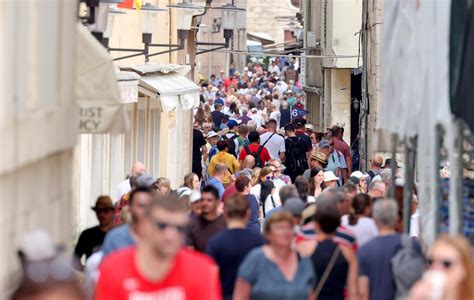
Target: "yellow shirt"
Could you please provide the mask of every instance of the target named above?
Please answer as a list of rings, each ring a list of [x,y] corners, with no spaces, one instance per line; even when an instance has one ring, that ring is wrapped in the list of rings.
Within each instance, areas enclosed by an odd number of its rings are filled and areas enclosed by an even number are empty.
[[[230,182],[230,176],[236,172],[240,169],[240,165],[235,156],[224,151],[221,151],[214,155],[211,160],[208,169],[208,173],[210,176],[214,176],[215,170],[215,166],[220,163],[224,163],[227,166],[228,170],[226,173],[225,179],[222,182],[224,186],[227,186]]]

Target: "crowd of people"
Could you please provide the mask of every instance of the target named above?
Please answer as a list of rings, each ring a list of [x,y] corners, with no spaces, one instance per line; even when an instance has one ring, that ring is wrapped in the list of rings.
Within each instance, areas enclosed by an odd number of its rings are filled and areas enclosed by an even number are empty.
[[[83,289],[76,287],[73,274],[60,279],[50,271],[42,282],[52,282],[50,291],[62,292],[54,289],[60,281],[71,286],[60,299],[267,299],[372,299],[420,299],[474,300],[474,269],[471,244],[461,236],[441,236],[428,251],[420,244],[416,191],[413,200],[411,227],[407,236],[401,222],[401,202],[388,197],[393,189],[403,186],[403,178],[398,178],[394,187],[391,179],[393,160],[374,155],[367,173],[358,172],[349,146],[344,140],[344,127],[335,125],[323,132],[316,132],[311,124],[306,123],[305,98],[292,61],[284,58],[274,60],[265,71],[260,64],[250,65],[241,73],[235,72],[226,78],[223,73],[202,82],[202,105],[195,114],[193,137],[193,172],[186,175],[179,189],[173,189],[169,180],[148,175],[145,166],[138,162],[133,165],[129,177],[119,185],[113,199],[107,196],[100,196],[93,207],[100,225],[82,232],[75,247],[73,265],[76,270],[84,272]],[[27,266],[41,262],[53,262],[58,253],[55,249],[39,258],[27,247],[21,249],[23,265]],[[22,295],[45,292],[34,288],[39,282],[25,270],[25,280],[13,295],[13,299],[26,299]]]

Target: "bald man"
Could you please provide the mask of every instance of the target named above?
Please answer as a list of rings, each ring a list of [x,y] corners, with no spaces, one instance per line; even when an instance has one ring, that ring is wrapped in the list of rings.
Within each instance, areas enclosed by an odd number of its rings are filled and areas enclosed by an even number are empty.
[[[140,174],[146,174],[146,169],[143,163],[139,162],[135,162],[132,166],[129,176],[117,186],[116,191],[116,196],[115,201],[116,201],[120,200],[123,195],[128,193],[131,191],[131,187],[129,178],[135,175]]]
[[[369,185],[373,178],[380,174],[382,165],[384,160],[382,156],[377,154],[370,160],[370,166],[368,171],[367,174],[370,178],[370,179],[368,182]]]

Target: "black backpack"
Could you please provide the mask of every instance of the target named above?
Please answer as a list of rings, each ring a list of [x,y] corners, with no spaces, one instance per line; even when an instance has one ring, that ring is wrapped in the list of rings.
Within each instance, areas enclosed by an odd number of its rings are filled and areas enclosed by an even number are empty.
[[[259,145],[259,147],[256,153],[251,152],[247,144],[244,148],[246,152],[247,155],[250,155],[254,157],[255,159],[255,167],[262,168],[264,164],[260,157],[260,155],[264,147],[263,145]]]
[[[234,133],[234,134],[232,137],[228,138],[227,135],[224,135],[221,140],[225,141],[229,144],[229,148],[228,153],[233,155],[233,156],[237,158],[237,153],[235,147],[235,141],[234,141],[238,136],[238,135]]]
[[[286,139],[288,140],[289,146],[286,150],[287,156],[286,154],[285,165],[289,171],[290,169],[292,173],[299,174],[303,174],[306,169],[308,168],[304,141],[299,137],[297,135],[296,139],[290,138]]]

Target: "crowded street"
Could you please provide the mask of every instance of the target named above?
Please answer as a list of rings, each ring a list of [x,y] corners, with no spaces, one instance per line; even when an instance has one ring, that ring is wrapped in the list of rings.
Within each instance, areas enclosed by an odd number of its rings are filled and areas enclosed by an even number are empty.
[[[474,95],[474,7],[469,0],[398,1],[222,0],[191,1],[93,0],[0,0],[0,10],[5,12],[0,40],[6,46],[1,58],[4,100],[0,100],[3,147],[0,157],[0,194],[3,199],[0,236],[3,242],[0,293],[2,299],[23,300],[89,299],[102,300],[300,300],[474,300],[474,104],[466,100]]]

